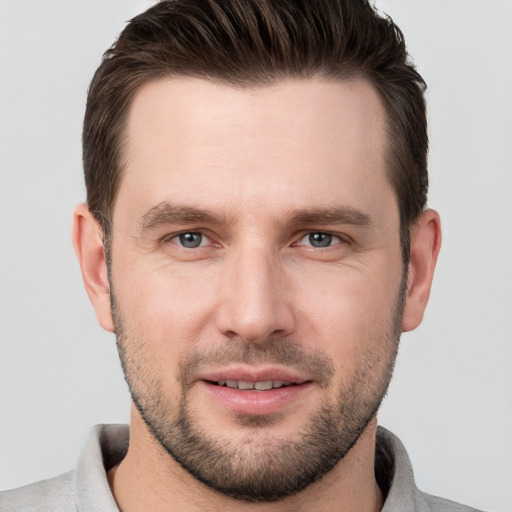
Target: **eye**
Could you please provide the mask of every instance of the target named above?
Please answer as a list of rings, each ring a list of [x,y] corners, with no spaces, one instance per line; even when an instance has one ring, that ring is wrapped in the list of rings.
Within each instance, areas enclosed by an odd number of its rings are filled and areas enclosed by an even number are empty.
[[[201,233],[197,232],[185,232],[180,234],[173,237],[172,241],[183,247],[188,249],[192,249],[204,246],[207,244],[207,237]]]
[[[326,232],[311,232],[306,235],[299,241],[299,245],[304,245],[313,247],[318,248],[323,248],[342,243],[343,241],[340,237]]]

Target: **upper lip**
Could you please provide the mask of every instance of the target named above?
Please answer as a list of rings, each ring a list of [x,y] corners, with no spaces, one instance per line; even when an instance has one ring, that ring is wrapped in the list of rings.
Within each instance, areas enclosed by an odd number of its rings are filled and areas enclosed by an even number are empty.
[[[229,366],[231,367],[204,372],[198,375],[198,380],[217,382],[220,380],[226,380],[252,382],[285,381],[295,384],[301,384],[310,380],[298,371],[291,369],[279,367],[270,367],[258,368],[243,366]]]

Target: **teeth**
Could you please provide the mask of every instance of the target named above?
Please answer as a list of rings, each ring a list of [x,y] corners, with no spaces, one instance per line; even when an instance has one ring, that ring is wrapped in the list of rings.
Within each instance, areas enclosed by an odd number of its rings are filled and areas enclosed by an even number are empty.
[[[273,388],[274,387],[273,382],[271,381],[268,381],[264,382],[258,382],[254,383],[254,389],[259,390],[268,390]],[[274,386],[276,387],[281,387],[279,386]]]
[[[260,391],[269,390],[275,388],[279,388],[294,385],[289,381],[271,381],[251,382],[243,381],[227,380],[221,379],[216,382],[220,386],[226,386],[230,388],[244,390],[252,390],[252,389]]]

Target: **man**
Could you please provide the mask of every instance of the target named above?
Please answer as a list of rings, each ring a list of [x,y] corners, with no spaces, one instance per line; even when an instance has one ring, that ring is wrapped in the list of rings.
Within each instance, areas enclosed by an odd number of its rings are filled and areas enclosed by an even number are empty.
[[[391,433],[377,428],[376,414],[392,374],[400,333],[413,329],[422,321],[441,240],[438,214],[425,208],[427,141],[422,79],[408,62],[401,33],[389,20],[379,17],[364,0],[317,2],[232,2],[162,2],[133,20],[106,55],[91,84],[84,126],[84,165],[89,203],[75,210],[73,240],[89,296],[103,328],[116,333],[122,363],[133,401],[130,437],[126,428],[106,426],[93,429],[75,472],[0,496],[0,510],[394,510],[471,510],[417,491],[403,446]]]

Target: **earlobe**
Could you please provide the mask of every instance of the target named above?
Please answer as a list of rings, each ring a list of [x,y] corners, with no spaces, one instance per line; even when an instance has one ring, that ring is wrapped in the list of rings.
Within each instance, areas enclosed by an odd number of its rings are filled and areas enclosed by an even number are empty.
[[[110,288],[108,278],[107,265],[101,227],[89,210],[86,204],[81,204],[76,207],[73,217],[72,239],[75,252],[78,258],[83,280],[87,293],[96,313],[98,321],[103,328],[110,332],[114,332],[110,303]]]
[[[439,215],[436,211],[428,209],[423,212],[415,225],[411,226],[410,237],[411,250],[404,310],[402,324],[402,332],[414,330],[421,322],[429,297],[435,267],[441,244],[441,228]]]

